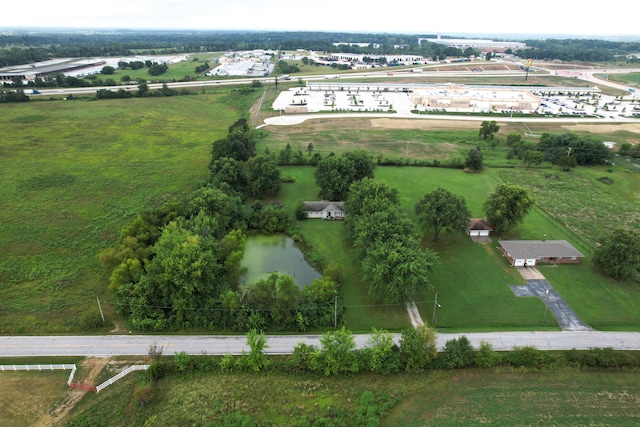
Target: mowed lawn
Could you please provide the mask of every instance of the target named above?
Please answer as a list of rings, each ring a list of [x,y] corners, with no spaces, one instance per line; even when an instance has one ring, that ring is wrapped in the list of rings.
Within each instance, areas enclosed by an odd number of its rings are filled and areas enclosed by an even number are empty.
[[[541,270],[582,319],[595,328],[637,330],[640,325],[640,289],[636,283],[615,281],[605,278],[594,270],[590,260],[593,248],[537,206],[529,214],[523,223],[502,236],[495,236],[491,243],[481,244],[475,243],[463,235],[442,234],[438,242],[433,241],[431,232],[424,235],[423,244],[439,253],[441,261],[435,268],[430,280],[433,289],[425,289],[416,299],[424,321],[432,323],[435,291],[441,308],[436,308],[436,327],[449,330],[470,330],[557,329],[557,324],[550,312],[545,316],[545,306],[538,298],[516,298],[509,286],[526,283],[517,271],[506,262],[497,249],[499,237],[506,239],[537,239],[546,234],[548,239],[568,240],[588,257],[583,264],[541,267]],[[498,183],[504,182],[497,171],[489,170],[480,174],[468,174],[456,169],[405,167],[378,167],[375,173],[377,178],[398,189],[402,209],[415,221],[414,206],[424,195],[440,186],[464,197],[473,216],[483,216],[482,205]],[[350,256],[342,223],[309,220],[297,222],[305,236],[321,255],[339,268],[345,282],[344,303],[348,306],[365,306],[369,304],[366,295],[366,284],[362,283],[358,272],[359,267]],[[353,329],[366,329],[369,324],[393,329],[409,323],[402,306],[347,307],[345,320]],[[285,167],[282,174],[295,179],[295,183],[284,184],[281,199],[292,213],[297,201],[315,200],[317,192],[311,167]]]
[[[243,97],[225,90],[217,93],[175,97],[98,101],[42,101],[23,104],[3,104],[1,108],[0,173],[0,276],[2,303],[0,307],[0,334],[82,332],[89,320],[97,315],[96,295],[101,298],[110,330],[117,317],[112,303],[114,297],[106,290],[108,274],[99,263],[98,255],[101,250],[116,243],[121,227],[142,211],[157,206],[169,198],[183,199],[206,176],[212,142],[226,135],[227,129],[250,105],[255,96]]]

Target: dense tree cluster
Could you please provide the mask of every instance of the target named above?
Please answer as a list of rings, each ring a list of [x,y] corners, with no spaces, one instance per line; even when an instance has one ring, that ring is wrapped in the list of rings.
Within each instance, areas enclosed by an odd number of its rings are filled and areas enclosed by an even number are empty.
[[[18,89],[16,90],[10,90],[0,91],[0,103],[28,102],[31,99],[27,96],[23,90]]]
[[[356,258],[361,264],[362,276],[368,287],[368,296],[372,302],[394,303],[410,301],[418,291],[429,284],[427,275],[432,270],[432,266],[437,260],[436,254],[428,250],[423,250],[420,243],[421,239],[415,225],[399,208],[398,192],[385,183],[368,178],[352,183],[345,206],[348,215],[345,222],[349,238],[353,245]]]
[[[554,164],[565,165],[569,157],[569,161],[578,165],[597,165],[606,164],[612,157],[612,152],[601,141],[590,135],[580,135],[570,132],[562,134],[554,134],[544,133],[541,137],[537,149],[543,152],[545,160]]]
[[[319,198],[326,200],[345,200],[351,184],[365,178],[373,178],[376,165],[368,154],[364,152],[353,151],[344,153],[340,156],[330,156],[323,159],[318,162],[315,173],[316,184],[320,187]]]
[[[527,48],[516,51],[515,54],[522,58],[528,58],[546,60],[578,61],[603,62],[615,60],[617,56],[625,56],[631,54],[636,54],[640,49],[640,43],[636,42],[623,42],[602,40],[586,39],[547,39],[545,40],[526,40]]]
[[[245,204],[246,197],[260,198],[278,193],[280,186],[279,172],[270,156],[255,156],[256,134],[244,118],[231,125],[227,136],[212,143],[211,180],[194,190],[184,202],[172,202],[138,216],[132,224],[123,227],[118,246],[105,250],[101,255],[102,264],[112,269],[110,288],[117,292],[120,310],[134,328],[148,330],[173,330],[187,328],[229,329],[240,330],[273,328],[303,330],[333,325],[336,314],[337,283],[328,278],[323,278],[300,290],[291,276],[274,274],[256,283],[240,286],[241,271],[240,264],[243,257],[247,230],[271,233],[288,231],[291,219],[279,204],[256,201],[250,207]]]
[[[640,158],[640,144],[634,144],[636,145],[626,142],[621,144],[618,150],[618,154],[620,155],[624,155],[636,158]]]
[[[598,246],[594,253],[594,265],[606,275],[616,278],[628,278],[640,273],[640,233],[634,230],[616,229],[609,235],[602,237],[598,242]]]

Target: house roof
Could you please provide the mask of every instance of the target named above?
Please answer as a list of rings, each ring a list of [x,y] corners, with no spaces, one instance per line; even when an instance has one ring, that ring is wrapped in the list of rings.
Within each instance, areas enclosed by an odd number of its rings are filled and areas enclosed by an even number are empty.
[[[572,257],[583,257],[585,256],[565,240],[507,240],[498,242],[504,248],[508,255],[515,259],[551,258]]]
[[[486,222],[486,218],[471,218],[468,224],[468,230],[486,230],[493,231],[493,228]]]
[[[305,207],[305,211],[316,212],[320,212],[326,210],[337,210],[344,211],[343,202],[323,201],[308,201],[303,202]]]

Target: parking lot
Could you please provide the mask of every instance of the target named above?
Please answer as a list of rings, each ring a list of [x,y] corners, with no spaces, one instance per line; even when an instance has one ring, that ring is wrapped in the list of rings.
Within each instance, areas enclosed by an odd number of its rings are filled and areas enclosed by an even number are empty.
[[[292,88],[281,93],[273,104],[274,109],[285,113],[344,112],[395,112],[404,116],[413,112],[450,113],[483,113],[526,114],[548,116],[596,117],[611,120],[634,118],[640,119],[640,103],[633,99],[620,99],[599,93],[543,96],[542,90],[507,89],[500,87],[483,89],[485,93],[475,92],[470,88],[458,86],[436,90],[414,87],[374,87],[368,83],[328,84],[311,83],[304,87]]]

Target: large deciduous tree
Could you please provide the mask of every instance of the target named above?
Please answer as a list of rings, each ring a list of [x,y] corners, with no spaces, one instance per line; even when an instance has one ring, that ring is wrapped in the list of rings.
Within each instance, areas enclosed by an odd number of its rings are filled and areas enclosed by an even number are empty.
[[[217,160],[224,157],[228,157],[241,161],[246,161],[250,158],[255,155],[256,142],[256,138],[252,128],[246,119],[240,119],[230,126],[228,134],[225,138],[215,141],[212,147],[212,158],[210,166]]]
[[[363,152],[349,152],[339,156],[329,156],[319,161],[315,173],[316,184],[320,187],[319,197],[326,200],[346,200],[350,185],[354,182],[367,178],[373,178],[374,174],[375,164],[368,154]]]
[[[203,238],[183,227],[176,221],[165,226],[162,235],[155,246],[156,256],[150,263],[146,273],[138,283],[122,286],[119,291],[126,294],[128,301],[132,304],[131,319],[134,328],[162,330],[169,328],[183,328],[202,323],[199,318],[206,315],[205,309],[214,305],[217,297],[227,285],[218,280],[224,271],[218,261],[218,244],[216,240]]]
[[[254,156],[246,162],[246,172],[248,184],[247,191],[251,197],[260,198],[270,194],[274,195],[279,193],[281,188],[280,175],[280,171],[276,166],[275,162],[267,155]]]
[[[495,190],[484,203],[483,207],[488,221],[496,231],[501,232],[506,231],[518,224],[522,222],[527,214],[533,206],[534,201],[527,189],[514,185],[502,184],[497,186]]]
[[[434,234],[434,240],[438,240],[441,231],[444,227],[449,231],[464,231],[469,223],[470,212],[463,197],[455,195],[443,188],[439,188],[430,193],[426,194],[418,203],[415,208],[420,223],[424,231],[433,230]]]
[[[611,234],[600,239],[599,244],[594,253],[594,263],[598,269],[607,275],[616,278],[625,278],[630,277],[640,272],[640,233],[632,230],[616,229]]]

